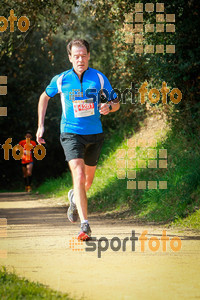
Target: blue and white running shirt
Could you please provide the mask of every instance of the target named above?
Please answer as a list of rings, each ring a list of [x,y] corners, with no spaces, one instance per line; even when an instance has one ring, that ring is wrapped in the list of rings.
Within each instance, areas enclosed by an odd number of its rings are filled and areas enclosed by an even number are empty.
[[[92,68],[89,68],[82,74],[81,81],[73,68],[55,76],[47,87],[45,91],[48,96],[52,97],[59,93],[61,98],[62,108],[62,113],[61,124],[60,128],[62,132],[74,133],[84,135],[91,134],[95,134],[102,133],[102,126],[100,118],[101,118],[98,107],[99,99],[99,91],[103,88],[107,98],[110,101],[118,97],[114,92],[109,81],[105,75],[98,71]]]

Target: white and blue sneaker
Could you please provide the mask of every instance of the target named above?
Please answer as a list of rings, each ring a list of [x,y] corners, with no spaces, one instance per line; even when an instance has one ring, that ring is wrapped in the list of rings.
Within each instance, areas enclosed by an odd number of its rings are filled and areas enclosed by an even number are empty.
[[[73,201],[74,193],[73,189],[71,189],[68,193],[68,198],[70,202],[70,205],[67,212],[67,215],[70,222],[75,223],[77,221],[78,217],[78,211],[76,205]]]

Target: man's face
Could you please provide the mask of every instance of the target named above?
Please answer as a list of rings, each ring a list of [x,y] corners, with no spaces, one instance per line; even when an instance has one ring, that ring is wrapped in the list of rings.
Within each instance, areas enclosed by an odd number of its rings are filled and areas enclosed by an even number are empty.
[[[78,75],[80,75],[86,70],[87,70],[90,57],[90,53],[87,53],[87,51],[86,47],[72,46],[71,53],[71,55],[69,55],[69,59],[72,64],[75,71]]]
[[[25,138],[27,138],[32,139],[32,135],[29,133],[28,132],[25,136]]]

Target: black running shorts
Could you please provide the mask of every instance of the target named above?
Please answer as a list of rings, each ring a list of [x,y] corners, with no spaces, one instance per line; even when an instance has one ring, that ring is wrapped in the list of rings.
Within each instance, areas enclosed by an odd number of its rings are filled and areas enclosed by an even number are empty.
[[[104,133],[88,135],[82,135],[71,133],[61,133],[60,138],[61,144],[64,150],[65,155],[68,162],[73,159],[80,158],[84,159],[85,164],[89,166],[96,166],[99,158],[104,139]]]

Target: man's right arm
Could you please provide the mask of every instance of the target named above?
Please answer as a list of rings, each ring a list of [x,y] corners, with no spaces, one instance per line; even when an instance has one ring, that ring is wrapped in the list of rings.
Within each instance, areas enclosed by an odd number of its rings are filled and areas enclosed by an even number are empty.
[[[45,143],[44,139],[42,138],[44,131],[44,121],[46,113],[47,105],[48,107],[48,102],[50,98],[46,93],[47,92],[43,92],[40,97],[38,105],[38,127],[36,135],[36,139],[39,144],[41,144]]]

